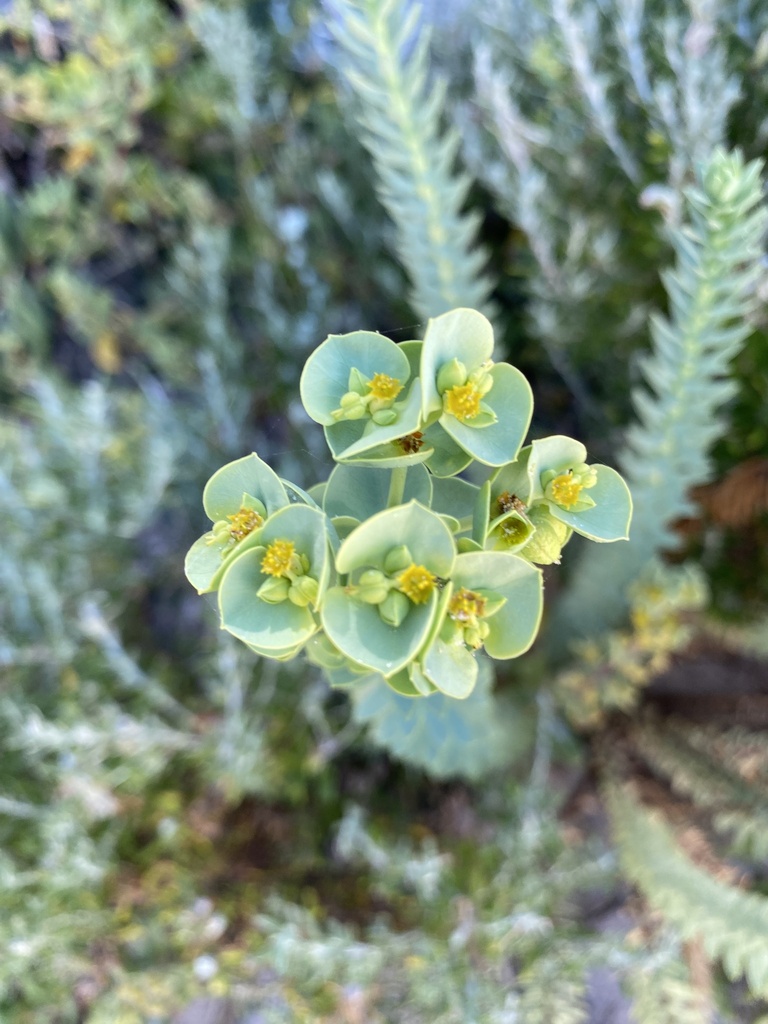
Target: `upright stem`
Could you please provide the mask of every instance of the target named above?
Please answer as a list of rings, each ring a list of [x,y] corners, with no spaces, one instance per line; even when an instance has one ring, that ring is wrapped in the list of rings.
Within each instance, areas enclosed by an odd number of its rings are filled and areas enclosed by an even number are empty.
[[[387,507],[390,508],[397,505],[402,504],[407,472],[407,467],[399,467],[392,470],[387,502]]]

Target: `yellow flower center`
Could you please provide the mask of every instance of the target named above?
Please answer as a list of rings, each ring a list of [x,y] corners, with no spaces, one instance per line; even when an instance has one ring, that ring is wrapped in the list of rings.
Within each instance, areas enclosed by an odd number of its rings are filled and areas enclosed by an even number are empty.
[[[584,486],[569,472],[555,477],[551,482],[548,489],[552,500],[557,504],[567,510],[579,501],[579,496]]]
[[[383,373],[376,373],[370,381],[368,387],[371,395],[375,400],[393,401],[399,394],[403,390],[403,386],[397,378],[393,378]]]
[[[261,571],[265,574],[275,577],[285,576],[291,566],[295,550],[293,542],[282,540],[278,540],[269,545],[261,562]]]
[[[475,385],[471,382],[464,385],[457,385],[446,391],[443,396],[444,404],[444,410],[460,421],[465,422],[477,416],[480,411],[481,393]]]
[[[427,603],[436,585],[436,577],[424,566],[412,564],[398,576],[398,588],[403,593],[415,604]]]
[[[239,541],[251,533],[262,525],[264,521],[263,517],[253,509],[242,507],[239,511],[226,517],[230,523],[228,532],[231,538],[235,541]]]
[[[471,622],[483,616],[485,611],[486,600],[478,594],[466,588],[461,587],[455,593],[450,600],[448,608],[448,615],[457,622]]]

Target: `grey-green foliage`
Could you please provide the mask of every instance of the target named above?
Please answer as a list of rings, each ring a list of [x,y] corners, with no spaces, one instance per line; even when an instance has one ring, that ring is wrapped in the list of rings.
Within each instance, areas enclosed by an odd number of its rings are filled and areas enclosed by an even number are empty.
[[[40,370],[0,418],[0,502],[5,528],[0,574],[0,663],[3,673],[0,726],[4,755],[0,791],[0,938],[0,1019],[18,1008],[25,1023],[49,1021],[55,1005],[63,1021],[76,1020],[75,984],[92,969],[92,949],[114,928],[102,886],[115,870],[117,842],[133,826],[133,809],[181,757],[230,800],[285,788],[266,736],[276,703],[292,681],[253,666],[253,659],[216,631],[186,629],[170,670],[152,627],[143,622],[143,605],[165,571],[159,547],[187,525],[177,506],[187,480],[198,475],[223,424],[232,429],[234,411],[218,394],[209,373],[195,409],[172,408],[160,384],[148,380],[133,390],[95,380],[77,385]],[[172,857],[179,822],[168,815],[153,837]],[[338,731],[318,709],[312,719],[319,742]],[[189,706],[199,695],[212,718],[200,731]],[[291,708],[292,737],[302,716],[300,701]],[[172,693],[177,679],[183,680],[184,705]],[[148,619],[158,614],[158,605],[150,605]]]
[[[717,150],[699,170],[697,186],[685,191],[688,223],[670,233],[676,256],[675,268],[662,274],[670,305],[669,316],[655,315],[651,318],[652,352],[639,365],[646,385],[635,389],[632,396],[638,420],[629,428],[620,460],[633,496],[635,510],[629,543],[610,550],[584,552],[567,595],[558,608],[557,625],[567,633],[588,633],[617,621],[626,607],[626,588],[655,554],[676,546],[672,523],[691,511],[689,489],[707,480],[710,473],[710,447],[726,429],[721,407],[735,394],[736,384],[727,378],[729,365],[751,330],[748,317],[756,302],[754,287],[759,275],[766,211],[760,204],[762,194],[760,161],[745,163],[740,154]]]
[[[569,964],[567,957],[543,956],[537,960],[532,968],[521,977],[523,990],[519,1006],[520,1019],[528,1024],[582,1024],[587,1020],[586,991],[586,981],[583,963]]]
[[[118,561],[128,539],[136,536],[154,515],[172,474],[178,436],[172,425],[167,401],[160,388],[150,387],[147,393],[126,394],[95,381],[75,388],[42,374],[29,384],[24,406],[25,418],[9,413],[0,419],[0,509],[6,522],[4,552],[1,565],[0,640],[6,659],[13,662],[19,635],[42,644],[50,665],[65,663],[76,645],[71,627],[80,601],[107,579],[110,562]]]
[[[180,736],[150,716],[142,723],[110,700],[103,683],[116,676],[115,688],[131,694],[142,688],[151,704],[166,705],[170,699],[157,681],[149,682],[123,649],[110,621],[125,598],[108,589],[131,585],[137,575],[125,565],[128,546],[155,514],[172,473],[176,439],[163,395],[137,392],[129,396],[95,381],[71,387],[52,375],[38,374],[20,399],[22,416],[9,410],[0,419],[0,508],[4,525],[3,557],[0,561],[0,663],[4,672],[0,722],[5,766],[0,783],[0,933],[4,954],[0,968],[0,1011],[17,1004],[43,1005],[52,985],[71,985],[88,966],[88,942],[105,924],[93,894],[110,868],[114,835],[93,825],[115,816],[119,806],[108,777],[135,778],[138,786],[163,769]],[[80,700],[59,718],[61,692]],[[104,762],[119,754],[122,766],[108,768]]]
[[[734,835],[734,844],[740,853],[761,859],[768,855],[768,804],[760,788],[751,784],[732,771],[715,756],[712,747],[706,752],[689,743],[685,728],[681,725],[666,727],[657,722],[651,722],[633,731],[633,737],[641,753],[655,770],[668,777],[676,791],[691,798],[700,807],[705,808],[713,814],[713,823],[718,831]]]
[[[630,974],[627,980],[627,987],[632,997],[632,1015],[637,1024],[702,1024],[702,1013],[707,1012],[702,1005],[702,995],[693,987],[687,968],[681,961],[677,960],[660,965],[649,965]]]
[[[176,247],[167,283],[186,310],[192,311],[204,348],[199,357],[201,386],[217,393],[219,438],[227,452],[244,452],[241,426],[254,392],[242,386],[246,381],[262,384],[273,399],[277,397],[276,383],[294,383],[295,363],[280,356],[288,350],[306,352],[316,345],[324,324],[341,322],[355,307],[347,295],[338,303],[338,287],[367,290],[365,275],[345,275],[335,254],[345,248],[331,230],[354,231],[353,245],[359,264],[370,271],[372,286],[383,303],[402,286],[395,268],[379,259],[381,224],[387,219],[372,196],[368,206],[355,191],[356,182],[340,175],[356,168],[326,166],[325,152],[343,147],[344,130],[333,106],[323,100],[322,113],[309,115],[319,123],[315,136],[302,125],[293,94],[283,81],[287,71],[278,34],[262,22],[257,30],[246,3],[222,6],[204,2],[189,10],[189,25],[221,82],[224,96],[217,107],[233,138],[235,153],[231,165],[237,193],[227,201],[235,211],[237,228],[227,220],[196,226]],[[306,39],[291,53],[291,65],[301,57],[313,68],[317,57]],[[305,438],[296,437],[297,454],[285,453],[285,462],[301,467]],[[264,362],[252,359],[256,348],[272,365],[273,381],[263,376]],[[294,410],[288,401],[282,407],[293,427]],[[249,251],[240,253],[245,233]],[[300,23],[302,11],[299,7],[292,13]]]
[[[747,317],[756,304],[754,286],[760,274],[762,239],[768,215],[762,205],[761,161],[746,164],[738,152],[730,155],[718,149],[700,170],[698,186],[684,192],[691,225],[675,232],[672,239],[677,259],[675,270],[662,274],[670,305],[669,317],[657,315],[651,318],[653,350],[640,366],[648,388],[638,388],[632,395],[639,422],[630,428],[621,460],[633,482],[639,512],[634,525],[632,549],[644,557],[663,546],[675,546],[670,521],[692,510],[687,491],[695,484],[706,480],[710,472],[709,447],[728,425],[718,412],[737,390],[734,382],[726,379],[731,359],[738,353],[751,328]]]
[[[524,173],[530,163],[541,166],[544,174],[558,173],[547,161],[547,149],[561,147],[579,158],[572,169],[579,175],[589,172],[581,147],[587,138],[600,143],[616,168],[636,187],[642,183],[651,133],[668,146],[667,180],[663,183],[678,193],[690,171],[725,139],[726,120],[742,89],[737,77],[729,67],[725,41],[717,35],[719,14],[728,24],[736,12],[718,12],[709,2],[669,6],[661,12],[650,12],[643,0],[609,0],[601,18],[594,6],[558,0],[540,6],[520,0],[498,0],[480,12],[480,45],[476,59],[478,98],[489,117],[501,150],[517,174]],[[548,97],[546,128],[530,122],[533,90]],[[516,203],[513,181],[504,186],[500,174],[493,172],[506,200]],[[748,34],[759,33],[760,25],[749,25]],[[644,130],[637,130],[637,118],[644,120]],[[627,119],[630,112],[634,118],[630,132]]]
[[[614,866],[611,857],[582,858],[562,841],[553,818],[533,813],[525,825],[511,808],[519,803],[502,781],[499,792],[478,796],[477,806],[503,802],[503,816],[469,871],[482,874],[483,884],[467,889],[462,856],[437,840],[392,839],[378,834],[359,807],[348,807],[339,823],[333,854],[343,865],[370,871],[375,892],[384,899],[411,899],[420,909],[422,925],[403,932],[393,928],[384,915],[359,930],[273,898],[253,922],[265,940],[260,949],[260,963],[271,970],[265,981],[275,998],[295,989],[306,999],[332,980],[344,993],[356,992],[367,1018],[414,1024],[464,1024],[468,1021],[501,1024],[523,1021],[572,1024],[583,1019],[584,980],[590,967],[607,963],[619,970],[632,969],[635,959],[619,936],[563,938],[556,926],[571,914],[567,899],[587,887],[611,884]],[[287,1022],[300,1019],[286,1010]],[[508,969],[512,959],[518,970]]]
[[[493,671],[488,660],[483,658],[477,685],[469,697],[461,702],[437,692],[423,701],[400,696],[382,682],[374,680],[350,691],[354,720],[368,725],[370,738],[399,759],[427,771],[436,778],[462,777],[474,780],[520,755],[526,749],[527,741],[521,730],[531,722],[527,715],[522,722],[511,709],[506,713],[492,693]]]
[[[726,139],[726,121],[743,89],[727,58],[726,42],[717,16],[755,40],[761,28],[734,11],[717,11],[706,3],[664,5],[651,11],[642,0],[611,0],[602,6],[556,0],[541,5],[522,0],[500,0],[478,7],[474,97],[488,134],[479,135],[475,118],[465,117],[467,158],[473,170],[495,194],[503,210],[523,229],[532,260],[528,269],[529,313],[535,332],[587,411],[600,416],[579,378],[569,370],[569,357],[558,350],[604,332],[606,320],[622,338],[636,336],[643,319],[636,292],[632,305],[610,296],[631,275],[642,288],[649,266],[638,267],[638,252],[653,250],[645,238],[652,220],[640,207],[658,206],[674,223],[679,220],[683,189],[696,165]],[[564,217],[562,201],[553,197],[567,197],[568,215]]]
[[[683,963],[680,942],[664,931],[639,947],[612,930],[603,935],[586,935],[569,926],[585,891],[606,891],[614,882],[615,858],[590,846],[591,856],[583,856],[559,834],[549,811],[527,813],[502,782],[497,793],[490,789],[476,797],[477,808],[504,803],[504,822],[472,857],[471,874],[482,873],[483,883],[466,889],[460,852],[436,840],[391,839],[381,834],[358,806],[348,807],[339,823],[332,855],[346,866],[370,870],[376,894],[384,898],[406,893],[438,927],[397,932],[383,918],[358,931],[273,899],[254,922],[265,939],[260,960],[271,968],[268,982],[272,996],[285,995],[285,985],[295,985],[303,997],[319,992],[330,977],[346,992],[356,991],[369,1017],[411,1024],[464,1024],[469,1021],[497,1024],[576,1024],[589,1018],[588,985],[596,969],[625,983],[636,999],[632,1012],[642,1024],[673,1024],[675,1009],[680,1009],[680,1023],[703,1019]],[[299,1019],[286,1011],[286,1021]],[[445,920],[447,906],[456,907]]]
[[[744,976],[753,995],[763,997],[768,993],[768,902],[764,897],[721,882],[691,861],[677,843],[670,828],[617,782],[612,780],[605,787],[608,808],[623,870],[644,896],[686,940],[699,940],[709,957],[720,960],[728,977],[733,980]]]
[[[259,115],[258,99],[265,86],[264,68],[267,63],[268,47],[266,39],[257,35],[250,26],[244,7],[237,6],[223,9],[208,2],[190,10],[189,24],[196,37],[207,53],[213,65],[229,84],[233,102],[222,104],[222,117],[227,120],[237,136],[245,135]]]
[[[3,676],[0,718],[4,768],[0,779],[0,926],[0,1018],[15,1008],[34,1008],[42,1022],[55,1004],[67,1020],[75,1020],[74,984],[92,968],[92,946],[112,927],[101,887],[114,869],[116,843],[130,822],[125,803],[144,797],[176,757],[192,758],[231,797],[268,790],[279,777],[265,742],[265,723],[275,683],[254,674],[253,665],[221,637],[211,636],[185,674],[185,687],[204,693],[216,723],[201,736],[193,726],[191,712],[173,697],[162,655],[146,640],[136,643],[137,606],[146,592],[149,562],[157,560],[158,519],[175,516],[169,498],[170,479],[197,472],[205,451],[187,449],[184,430],[159,383],[147,381],[133,391],[98,381],[70,384],[50,372],[39,371],[0,418],[0,508],[4,524],[3,556],[0,560],[0,664]],[[207,438],[215,434],[207,391],[187,425]]]
[[[0,859],[0,881],[3,891],[0,933],[4,954],[0,967],[0,1009],[8,1021],[16,1019],[4,1014],[26,1006],[51,1007],[51,989],[56,988],[55,1004],[63,1019],[76,1020],[72,991],[78,977],[82,977],[93,963],[89,940],[103,933],[107,916],[95,903],[93,896],[107,868],[109,850],[95,848],[85,828],[78,821],[81,807],[74,801],[62,799],[57,807],[51,807],[25,822],[27,831],[34,829],[47,845],[47,855],[31,865],[20,867],[5,853]]]
[[[374,160],[380,195],[397,228],[397,251],[412,283],[412,305],[423,316],[434,316],[458,305],[487,311],[491,280],[483,271],[488,257],[476,243],[479,216],[462,213],[472,179],[453,171],[461,139],[455,127],[443,130],[440,124],[444,109],[445,85],[442,80],[429,84],[429,33],[420,23],[420,7],[401,0],[340,0],[330,25],[340,46],[341,68],[357,97],[357,117],[363,129],[362,140]]]

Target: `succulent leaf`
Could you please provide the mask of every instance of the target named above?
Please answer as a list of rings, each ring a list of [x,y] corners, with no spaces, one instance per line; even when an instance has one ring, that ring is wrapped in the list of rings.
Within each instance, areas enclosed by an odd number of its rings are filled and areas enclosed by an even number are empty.
[[[472,461],[472,456],[464,449],[447,433],[440,422],[436,422],[426,428],[424,435],[425,442],[429,445],[433,452],[426,461],[427,467],[436,478],[451,478],[468,467]]]
[[[414,500],[407,504],[384,510],[360,525],[343,543],[338,553],[336,563],[339,573],[346,574],[365,566],[383,568],[386,556],[394,548],[405,543],[411,552],[414,563],[424,565],[437,576],[448,578],[451,574],[455,557],[455,547],[452,534],[437,515]]]
[[[424,604],[413,605],[400,625],[394,627],[383,621],[376,606],[360,602],[343,587],[332,587],[326,594],[322,610],[322,624],[332,643],[354,662],[378,672],[388,678],[399,672],[411,661],[422,647],[434,616],[438,600],[436,591]]]

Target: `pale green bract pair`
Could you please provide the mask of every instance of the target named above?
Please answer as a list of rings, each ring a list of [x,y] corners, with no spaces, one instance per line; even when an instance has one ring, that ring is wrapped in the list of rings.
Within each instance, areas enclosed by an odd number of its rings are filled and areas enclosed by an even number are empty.
[[[287,661],[302,652],[337,686],[353,686],[378,676],[401,695],[468,697],[478,677],[477,653],[508,660],[525,652],[535,640],[542,613],[542,565],[554,563],[574,531],[601,543],[628,538],[631,497],[622,477],[607,466],[588,466],[585,446],[567,436],[546,437],[520,450],[531,420],[533,400],[526,378],[510,364],[492,362],[493,334],[489,320],[472,309],[457,309],[429,321],[424,340],[395,343],[380,334],[363,331],[329,337],[307,360],[301,379],[301,397],[308,414],[322,426],[336,465],[328,480],[305,491],[280,477],[254,453],[223,467],[208,481],[202,500],[213,527],[190,548],[184,568],[199,593],[218,591],[221,626],[263,656]],[[474,461],[488,468],[482,485],[457,476]]]

